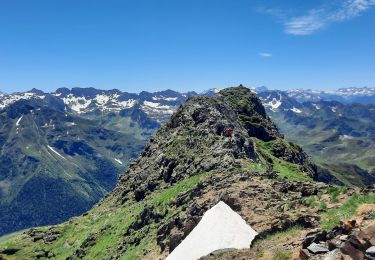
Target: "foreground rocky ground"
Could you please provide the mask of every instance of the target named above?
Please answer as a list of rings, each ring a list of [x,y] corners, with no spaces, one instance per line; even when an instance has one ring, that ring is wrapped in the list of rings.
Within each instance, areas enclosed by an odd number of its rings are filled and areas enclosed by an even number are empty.
[[[357,207],[354,214],[345,221],[341,221],[336,225],[332,226],[329,222],[325,222],[328,210],[322,214],[321,222],[311,223],[313,225],[308,228],[297,225],[279,232],[274,233],[264,237],[260,236],[250,249],[246,250],[238,250],[228,249],[214,252],[207,256],[201,258],[201,260],[226,259],[239,259],[243,260],[252,259],[291,259],[334,260],[345,259],[350,260],[375,259],[375,203],[368,204],[364,203]],[[337,209],[342,208],[345,200],[344,196],[342,196],[336,203],[331,205]],[[357,191],[366,195],[368,190]],[[339,217],[339,213],[334,215]]]

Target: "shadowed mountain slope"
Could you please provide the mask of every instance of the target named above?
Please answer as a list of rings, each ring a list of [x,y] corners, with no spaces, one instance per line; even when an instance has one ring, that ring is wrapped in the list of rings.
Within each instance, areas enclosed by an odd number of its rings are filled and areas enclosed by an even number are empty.
[[[73,216],[81,214],[89,209],[115,186],[119,175],[126,169],[127,163],[131,158],[136,156],[137,152],[143,148],[142,142],[129,135],[105,129],[88,120],[77,117],[66,113],[53,106],[44,106],[31,100],[19,100],[0,112],[0,145],[1,149],[0,158],[0,235],[33,226],[59,223]]]

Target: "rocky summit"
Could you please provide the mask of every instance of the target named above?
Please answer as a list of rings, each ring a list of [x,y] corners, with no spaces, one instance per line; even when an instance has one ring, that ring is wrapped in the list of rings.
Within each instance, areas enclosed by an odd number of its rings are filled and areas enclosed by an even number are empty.
[[[340,217],[355,215],[358,207],[365,203],[375,203],[375,197],[372,190],[347,189],[318,182],[319,176],[315,165],[299,146],[285,141],[275,125],[267,115],[261,101],[247,88],[242,86],[222,90],[214,97],[191,97],[181,106],[150,140],[139,157],[131,162],[127,171],[120,177],[117,187],[88,212],[59,225],[36,228],[0,239],[0,257],[25,259],[46,258],[71,259],[164,259],[183,241],[198,224],[205,213],[221,201],[230,207],[258,234],[251,248],[242,251],[222,252],[212,252],[207,258],[224,259],[242,258],[285,259],[294,256],[300,257],[306,248],[302,246],[303,236],[312,231],[329,230],[339,224]],[[286,239],[289,235],[295,239]],[[371,251],[362,254],[371,255]]]

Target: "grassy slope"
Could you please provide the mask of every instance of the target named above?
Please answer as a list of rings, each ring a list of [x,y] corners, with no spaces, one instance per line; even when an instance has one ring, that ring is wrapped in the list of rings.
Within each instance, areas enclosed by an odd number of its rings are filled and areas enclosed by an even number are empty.
[[[99,205],[93,208],[87,215],[79,217],[60,225],[55,228],[63,233],[57,242],[46,246],[42,241],[34,243],[23,235],[16,234],[2,239],[0,247],[11,248],[24,248],[13,256],[20,259],[26,259],[34,257],[36,252],[40,252],[43,248],[51,252],[59,259],[64,259],[78,249],[82,243],[90,234],[96,236],[95,243],[87,252],[88,259],[105,259],[112,254],[118,243],[124,239],[124,232],[131,224],[135,222],[145,207],[152,205],[160,212],[168,209],[167,219],[171,217],[174,212],[179,209],[170,208],[171,202],[175,199],[178,194],[194,187],[206,174],[201,174],[182,181],[171,187],[160,192],[155,193],[146,200],[139,203],[134,203],[126,204],[120,208],[112,206],[103,205]],[[144,232],[146,234],[136,234],[144,237],[137,246],[129,247],[122,259],[132,259],[139,258],[148,250],[156,247],[156,230],[157,224],[155,223],[150,225],[148,230],[136,231],[140,233]],[[41,229],[47,230],[48,226]]]
[[[311,178],[302,173],[301,165],[294,164],[280,159],[275,157],[272,153],[270,147],[275,141],[264,142],[258,139],[253,139],[255,142],[261,160],[263,164],[267,166],[266,168],[272,168],[278,175],[278,179],[287,178],[290,180],[297,181],[302,180],[307,181],[312,180]],[[272,164],[267,160],[272,159]]]
[[[337,132],[317,127],[313,129],[308,128],[301,125],[293,125],[287,122],[283,117],[284,116],[274,113],[272,116],[288,140],[301,145],[306,152],[313,158],[316,163],[330,170],[333,174],[336,177],[346,185],[352,185],[361,186],[366,185],[358,177],[356,169],[350,169],[344,165],[347,164],[352,164],[366,171],[370,171],[375,169],[375,142],[369,138],[361,137],[352,137],[348,139],[336,139],[330,140],[333,136],[337,135]]]

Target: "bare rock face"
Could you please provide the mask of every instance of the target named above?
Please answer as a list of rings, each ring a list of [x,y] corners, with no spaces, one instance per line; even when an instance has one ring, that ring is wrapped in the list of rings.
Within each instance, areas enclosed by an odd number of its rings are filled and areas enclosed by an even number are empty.
[[[355,220],[343,222],[340,225],[329,231],[323,231],[310,235],[306,236],[301,249],[301,258],[316,259],[346,259],[350,256],[350,259],[370,259],[374,258],[375,238],[375,223],[373,222],[368,226],[358,226]]]
[[[122,177],[115,191],[120,202],[132,199],[139,201],[144,199],[150,192],[175,183],[200,173],[216,170],[227,170],[240,167],[237,160],[242,159],[260,163],[259,155],[252,138],[256,138],[265,141],[273,140],[278,141],[271,150],[273,155],[289,162],[299,164],[309,176],[314,176],[317,168],[310,161],[308,157],[298,146],[290,144],[283,140],[275,125],[267,115],[259,99],[249,89],[242,87],[224,89],[216,97],[192,97],[178,109],[169,122],[162,127],[146,146],[140,157],[131,163],[127,172]],[[227,137],[227,129],[232,129],[233,133]]]

